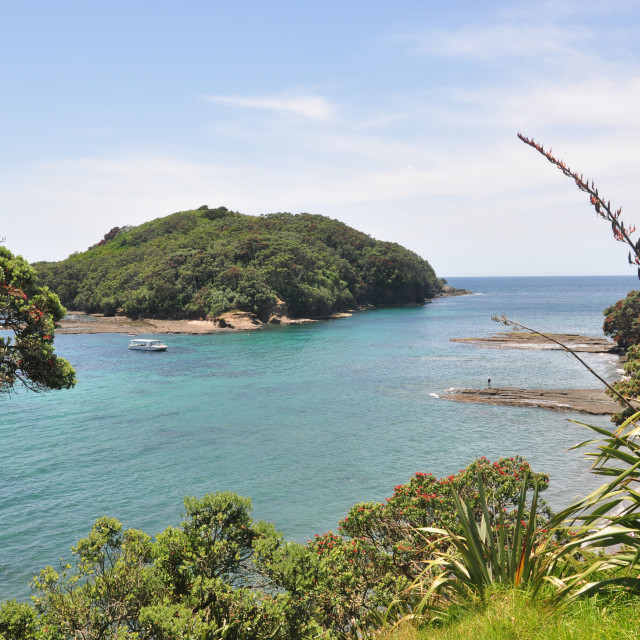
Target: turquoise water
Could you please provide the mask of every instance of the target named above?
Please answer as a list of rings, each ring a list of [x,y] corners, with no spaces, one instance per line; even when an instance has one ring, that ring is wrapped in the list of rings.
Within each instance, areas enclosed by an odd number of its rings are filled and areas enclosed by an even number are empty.
[[[533,409],[452,403],[436,396],[448,387],[484,387],[489,376],[495,386],[562,387],[599,386],[571,357],[559,352],[496,350],[449,342],[451,337],[486,336],[504,329],[490,320],[501,312],[543,331],[568,331],[601,336],[602,309],[639,285],[634,277],[566,278],[451,278],[451,284],[472,289],[477,295],[440,299],[423,307],[384,309],[356,313],[350,318],[289,327],[270,327],[262,331],[202,336],[162,336],[169,346],[167,353],[129,352],[127,335],[57,335],[55,348],[75,365],[80,383],[72,390],[38,395],[21,392],[2,398],[0,469],[0,599],[29,597],[29,579],[43,566],[56,563],[102,514],[152,534],[180,520],[183,496],[227,489],[253,498],[254,516],[274,522],[288,538],[302,541],[333,528],[354,502],[383,499],[418,470],[444,475],[460,470],[478,456],[525,455],[535,468],[550,473],[552,482],[547,498],[557,507],[595,485],[581,454],[564,451],[589,433],[568,418],[606,425],[609,420]],[[612,356],[590,356],[589,363],[611,379],[619,365]]]

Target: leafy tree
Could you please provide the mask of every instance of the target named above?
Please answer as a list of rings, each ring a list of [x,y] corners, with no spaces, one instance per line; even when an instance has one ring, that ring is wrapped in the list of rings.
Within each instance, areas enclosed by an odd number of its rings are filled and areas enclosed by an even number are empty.
[[[76,383],[75,371],[65,359],[56,356],[53,345],[56,324],[66,313],[58,297],[47,288],[38,286],[36,272],[22,257],[13,255],[7,248],[0,246],[0,329],[12,332],[14,336],[0,337],[0,392],[9,392],[18,382],[35,391],[69,388]]]
[[[627,349],[631,346],[640,343],[640,291],[632,291],[627,294],[625,299],[618,301],[604,310],[605,319],[603,325],[603,330],[605,334],[613,338],[621,349]]]
[[[423,551],[424,541],[414,527],[424,523],[441,527],[456,521],[451,512],[452,487],[476,503],[479,477],[485,481],[490,509],[504,521],[513,520],[512,507],[530,484],[522,485],[530,467],[523,459],[515,458],[494,463],[481,459],[458,474],[437,480],[428,474],[417,474],[405,485],[400,485],[384,504],[355,505],[340,525],[340,533],[320,535],[306,545],[284,540],[271,524],[251,520],[251,501],[229,492],[216,492],[200,498],[185,497],[185,513],[179,527],[168,527],[153,540],[140,530],[123,530],[120,521],[104,517],[97,520],[88,536],[73,547],[74,562],[44,569],[34,579],[34,607],[8,602],[0,607],[0,639],[32,640],[48,638],[55,640],[136,638],[140,640],[210,640],[221,638],[244,640],[331,640],[357,637],[380,624],[381,614],[418,573],[430,555]],[[541,474],[531,474],[546,488],[547,478]]]
[[[19,603],[15,600],[3,602],[0,606],[0,640],[35,640],[38,629],[38,623],[36,613],[32,607],[25,603]]]
[[[195,210],[179,212],[135,227],[114,228],[89,250],[57,263],[37,263],[41,279],[60,295],[64,304],[89,312],[99,312],[111,315],[121,310],[130,317],[184,318],[215,317],[226,311],[236,309],[255,313],[265,321],[279,300],[287,303],[291,316],[320,317],[357,305],[421,304],[443,287],[427,261],[397,244],[378,241],[338,221],[317,215],[279,213],[256,217],[230,211],[223,207],[211,209],[201,207]]]

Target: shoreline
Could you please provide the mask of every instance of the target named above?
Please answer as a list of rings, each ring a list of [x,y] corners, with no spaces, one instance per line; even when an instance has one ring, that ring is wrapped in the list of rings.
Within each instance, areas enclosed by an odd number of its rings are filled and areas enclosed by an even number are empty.
[[[263,322],[253,313],[241,311],[229,311],[214,320],[192,320],[186,319],[176,320],[147,318],[136,320],[121,315],[107,316],[98,313],[92,314],[76,310],[67,310],[67,314],[59,323],[56,334],[82,334],[115,333],[139,334],[143,333],[200,335],[236,331],[257,331],[268,325],[292,325],[312,323],[349,317],[355,312],[375,308],[369,305],[363,305],[345,312],[337,312],[318,318],[293,318],[281,313],[274,313],[267,322]],[[447,291],[440,292],[434,299],[425,299],[425,304],[439,298],[462,295],[472,295],[470,291],[446,287]]]
[[[550,350],[559,350],[563,348],[543,336],[547,336],[563,344],[576,352],[595,353],[608,353],[615,354],[620,352],[619,348],[615,342],[603,337],[584,336],[577,334],[555,334],[549,333],[540,335],[528,332],[514,331],[512,332],[500,332],[489,337],[451,338],[452,342],[466,343],[481,347]]]
[[[234,311],[223,314],[214,321],[204,320],[175,320],[147,319],[133,320],[124,316],[105,316],[101,314],[88,314],[84,312],[70,310],[64,318],[59,322],[59,326],[56,330],[56,334],[89,334],[108,333],[143,334],[178,334],[201,335],[239,331],[252,331],[259,330],[270,324],[290,325],[317,322],[320,320],[305,318],[290,318],[286,316],[273,317],[268,323],[264,323],[251,313]],[[351,316],[351,313],[335,313],[326,319],[334,319]]]
[[[610,415],[620,410],[620,406],[613,400],[607,396],[604,389],[533,389],[511,388],[499,388],[471,389],[458,388],[450,389],[438,396],[444,399],[460,402],[525,407],[536,407],[555,411],[584,413],[594,415]]]
[[[578,389],[531,389],[502,387],[494,388],[489,387],[482,389],[452,388],[438,395],[442,398],[459,402],[543,408],[548,410],[584,413],[594,415],[612,415],[620,410],[620,406],[606,394],[604,388]],[[452,338],[452,342],[465,343],[487,348],[537,350],[564,350],[560,345],[547,339],[546,335],[577,353],[611,354],[623,358],[616,343],[603,337],[584,336],[577,334],[537,334],[520,331],[498,333],[488,337]]]

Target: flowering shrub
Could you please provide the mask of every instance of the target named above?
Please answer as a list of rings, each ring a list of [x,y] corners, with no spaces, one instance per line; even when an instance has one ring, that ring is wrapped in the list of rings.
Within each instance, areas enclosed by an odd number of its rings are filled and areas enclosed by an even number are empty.
[[[513,508],[522,490],[523,474],[528,474],[527,487],[547,488],[548,477],[531,473],[528,462],[517,456],[492,462],[483,457],[458,473],[439,480],[427,473],[417,473],[385,502],[356,504],[341,522],[338,535],[330,532],[317,536],[306,545],[285,541],[272,524],[252,521],[250,500],[228,492],[213,493],[200,498],[184,498],[186,512],[179,527],[168,527],[153,540],[141,531],[125,530],[116,519],[100,517],[89,534],[72,549],[76,562],[43,569],[33,582],[35,610],[9,601],[0,606],[0,639],[5,629],[17,629],[11,640],[35,640],[83,637],[99,640],[134,638],[141,640],[212,640],[219,637],[236,639],[325,640],[360,637],[381,624],[382,617],[395,598],[406,589],[435,551],[425,552],[425,539],[414,527],[427,525],[459,527],[452,490],[470,503],[479,514],[478,484],[481,477],[495,522],[514,522]]]
[[[549,479],[546,474],[532,472],[529,463],[519,455],[494,462],[482,457],[457,473],[440,479],[429,473],[417,473],[405,484],[396,486],[393,495],[383,503],[368,502],[354,505],[339,525],[339,536],[332,532],[316,536],[307,546],[320,562],[316,580],[309,597],[313,599],[324,626],[340,633],[354,633],[359,626],[375,625],[380,615],[409,584],[418,577],[434,554],[434,548],[426,549],[430,540],[418,529],[422,527],[447,527],[456,532],[462,533],[456,511],[454,493],[471,506],[477,521],[482,517],[478,489],[478,478],[482,478],[488,505],[491,526],[497,527],[501,515],[506,527],[512,528],[515,523],[523,479],[527,476],[527,489],[532,490],[537,485],[540,492],[548,487]],[[543,501],[540,507],[540,521],[542,527],[551,513]]]
[[[347,516],[340,524],[340,532],[354,538],[365,540],[378,552],[390,556],[397,571],[411,579],[415,576],[417,565],[423,561],[425,541],[422,535],[415,530],[421,527],[445,526],[455,531],[458,524],[452,489],[463,500],[471,506],[477,518],[481,517],[477,484],[479,471],[484,484],[490,516],[495,524],[499,513],[504,513],[507,524],[513,522],[524,477],[528,473],[527,488],[532,489],[537,484],[540,492],[547,488],[549,480],[546,474],[532,472],[529,463],[519,455],[492,462],[483,456],[458,473],[439,479],[429,473],[416,473],[407,484],[397,486],[392,496],[383,503],[361,503],[352,507]],[[543,516],[549,517],[550,511],[543,503],[541,510]]]
[[[632,291],[627,294],[626,298],[618,301],[604,310],[605,319],[603,325],[603,330],[605,334],[613,338],[621,349],[627,349],[632,345],[640,343],[640,291]]]
[[[22,257],[13,255],[9,250],[0,246],[0,329],[11,332],[14,336],[0,337],[0,392],[10,391],[18,382],[35,391],[69,388],[76,383],[75,372],[67,361],[55,355],[53,341],[56,324],[66,313],[57,296],[46,287],[38,287],[36,272]]]

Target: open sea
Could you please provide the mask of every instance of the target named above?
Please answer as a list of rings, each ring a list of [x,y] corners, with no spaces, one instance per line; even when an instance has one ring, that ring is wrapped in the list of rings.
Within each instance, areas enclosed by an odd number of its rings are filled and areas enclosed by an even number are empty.
[[[485,387],[489,376],[493,386],[566,388],[600,386],[573,358],[561,352],[488,349],[449,341],[457,337],[486,336],[507,329],[491,321],[491,316],[503,313],[541,331],[601,336],[602,310],[640,285],[634,276],[601,277],[451,278],[448,284],[473,290],[474,295],[439,299],[424,306],[355,312],[350,318],[248,332],[200,336],[160,335],[170,347],[166,353],[129,352],[126,334],[57,335],[56,352],[74,364],[79,382],[73,390],[36,394],[22,390],[0,398],[0,599],[28,599],[30,578],[46,565],[71,558],[70,547],[88,532],[95,518],[106,514],[153,535],[167,526],[179,524],[183,497],[227,489],[252,498],[255,518],[274,522],[287,538],[302,541],[335,528],[350,506],[360,501],[383,500],[418,470],[444,476],[462,469],[478,456],[525,455],[535,470],[551,474],[551,486],[544,496],[556,508],[598,485],[581,453],[566,449],[591,433],[571,419],[607,426],[608,418],[524,408],[456,403],[437,397],[450,387]],[[616,356],[587,355],[585,359],[608,379],[616,379],[621,369]]]

